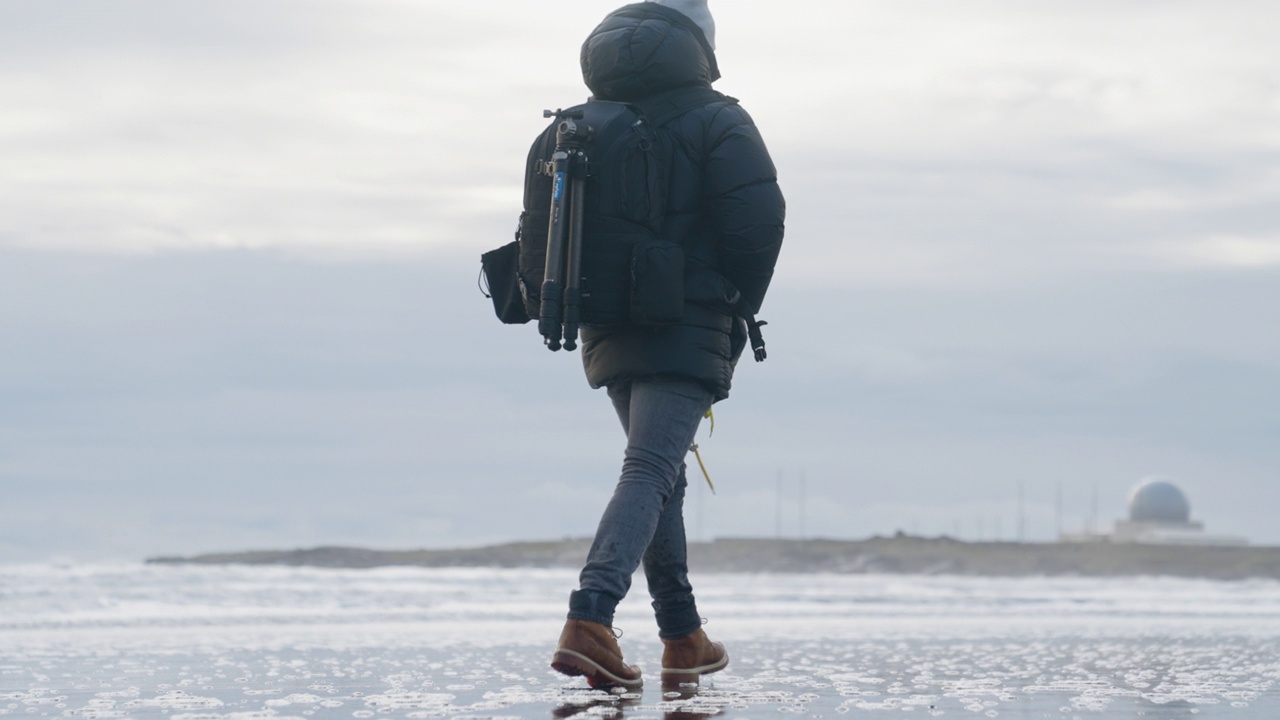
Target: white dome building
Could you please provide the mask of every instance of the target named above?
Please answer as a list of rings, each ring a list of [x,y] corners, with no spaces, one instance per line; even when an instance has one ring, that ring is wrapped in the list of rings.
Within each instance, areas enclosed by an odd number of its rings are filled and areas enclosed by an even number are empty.
[[[1175,485],[1167,481],[1153,478],[1142,481],[1132,489],[1128,503],[1129,519],[1134,522],[1179,523],[1190,523],[1190,505],[1182,491]]]
[[[1107,542],[1173,545],[1195,545],[1236,546],[1249,544],[1244,537],[1225,535],[1212,535],[1205,532],[1203,523],[1192,520],[1190,504],[1184,492],[1169,480],[1149,476],[1140,481],[1130,492],[1128,504],[1128,519],[1116,521],[1113,532],[1092,530],[1081,533],[1064,534],[1060,540],[1067,542]]]

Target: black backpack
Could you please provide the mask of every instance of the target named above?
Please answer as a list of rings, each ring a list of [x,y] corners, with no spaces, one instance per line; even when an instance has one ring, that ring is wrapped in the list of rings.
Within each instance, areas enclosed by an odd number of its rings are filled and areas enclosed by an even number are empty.
[[[684,309],[684,254],[678,239],[662,236],[668,190],[668,162],[674,150],[672,139],[662,126],[687,112],[712,103],[737,101],[707,87],[690,87],[664,93],[633,104],[593,100],[560,113],[582,116],[575,121],[592,129],[584,148],[589,159],[585,190],[581,275],[581,321],[584,326],[659,325],[679,322]],[[524,201],[516,241],[482,256],[482,267],[499,319],[507,323],[524,323],[539,316],[554,179],[546,170],[557,143],[558,118],[537,137],[529,151],[525,174]]]

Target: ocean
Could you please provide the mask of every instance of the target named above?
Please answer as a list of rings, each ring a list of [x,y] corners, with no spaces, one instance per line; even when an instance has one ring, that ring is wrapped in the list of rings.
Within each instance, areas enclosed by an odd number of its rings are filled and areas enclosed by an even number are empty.
[[[1225,582],[1159,578],[987,578],[932,576],[804,574],[701,574],[694,577],[707,632],[727,645],[732,664],[697,688],[663,689],[656,679],[661,649],[640,578],[616,618],[627,659],[643,668],[648,682],[640,692],[591,691],[582,679],[559,676],[547,666],[576,574],[563,569],[390,569],[356,570],[231,566],[163,566],[138,564],[0,566],[0,716],[19,718],[262,720],[346,718],[882,718],[1280,718],[1280,581]]]

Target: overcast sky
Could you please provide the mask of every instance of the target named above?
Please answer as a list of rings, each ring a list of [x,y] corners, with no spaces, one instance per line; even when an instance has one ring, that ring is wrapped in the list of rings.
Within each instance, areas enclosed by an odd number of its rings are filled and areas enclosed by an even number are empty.
[[[617,476],[623,438],[605,396],[586,387],[578,357],[544,351],[533,328],[500,326],[475,284],[479,253],[508,241],[518,213],[525,150],[544,122],[540,112],[585,98],[576,59],[582,38],[615,5],[594,0],[483,2],[456,0],[0,2],[0,561],[109,558],[337,543],[402,548],[589,535]],[[699,437],[719,495],[695,488],[687,515],[692,536],[772,535],[852,538],[903,530],[976,539],[1017,536],[1019,487],[1024,488],[1027,539],[1053,538],[1061,486],[1064,530],[1121,517],[1129,488],[1153,474],[1178,482],[1209,530],[1280,544],[1268,497],[1280,474],[1280,60],[1272,44],[1280,6],[1233,1],[864,2],[713,0],[723,91],[742,99],[771,146],[788,202],[788,237],[765,311],[770,360],[740,365],[732,397],[717,407],[717,434]]]

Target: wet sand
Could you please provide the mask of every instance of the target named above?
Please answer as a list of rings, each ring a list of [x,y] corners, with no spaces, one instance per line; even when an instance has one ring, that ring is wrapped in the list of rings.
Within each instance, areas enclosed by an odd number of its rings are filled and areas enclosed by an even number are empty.
[[[727,643],[733,663],[697,688],[663,688],[656,680],[661,648],[643,598],[627,599],[617,616],[624,650],[649,678],[641,692],[590,691],[583,680],[559,676],[547,666],[573,573],[559,571],[403,569],[368,571],[261,568],[120,568],[0,567],[0,716],[220,720],[266,720],[284,718],[628,718],[765,717],[1251,718],[1280,718],[1280,583],[1170,580],[903,578],[889,576],[707,575],[697,579],[708,632]]]
[[[852,717],[1171,718],[1274,718],[1280,705],[1272,690],[1277,649],[1238,638],[1194,643],[1153,640],[1139,643],[1049,642],[1031,643],[905,642],[734,642],[732,668],[704,680],[702,688],[664,688],[652,680],[639,692],[598,691],[548,671],[545,648],[516,647],[399,651],[334,651],[315,648],[291,648],[273,652],[133,653],[112,657],[58,658],[21,670],[6,662],[0,672],[0,713],[14,717],[155,718],[202,720],[299,717],[332,718],[585,717],[670,718],[832,717],[847,714]],[[648,643],[632,648],[660,652]]]

